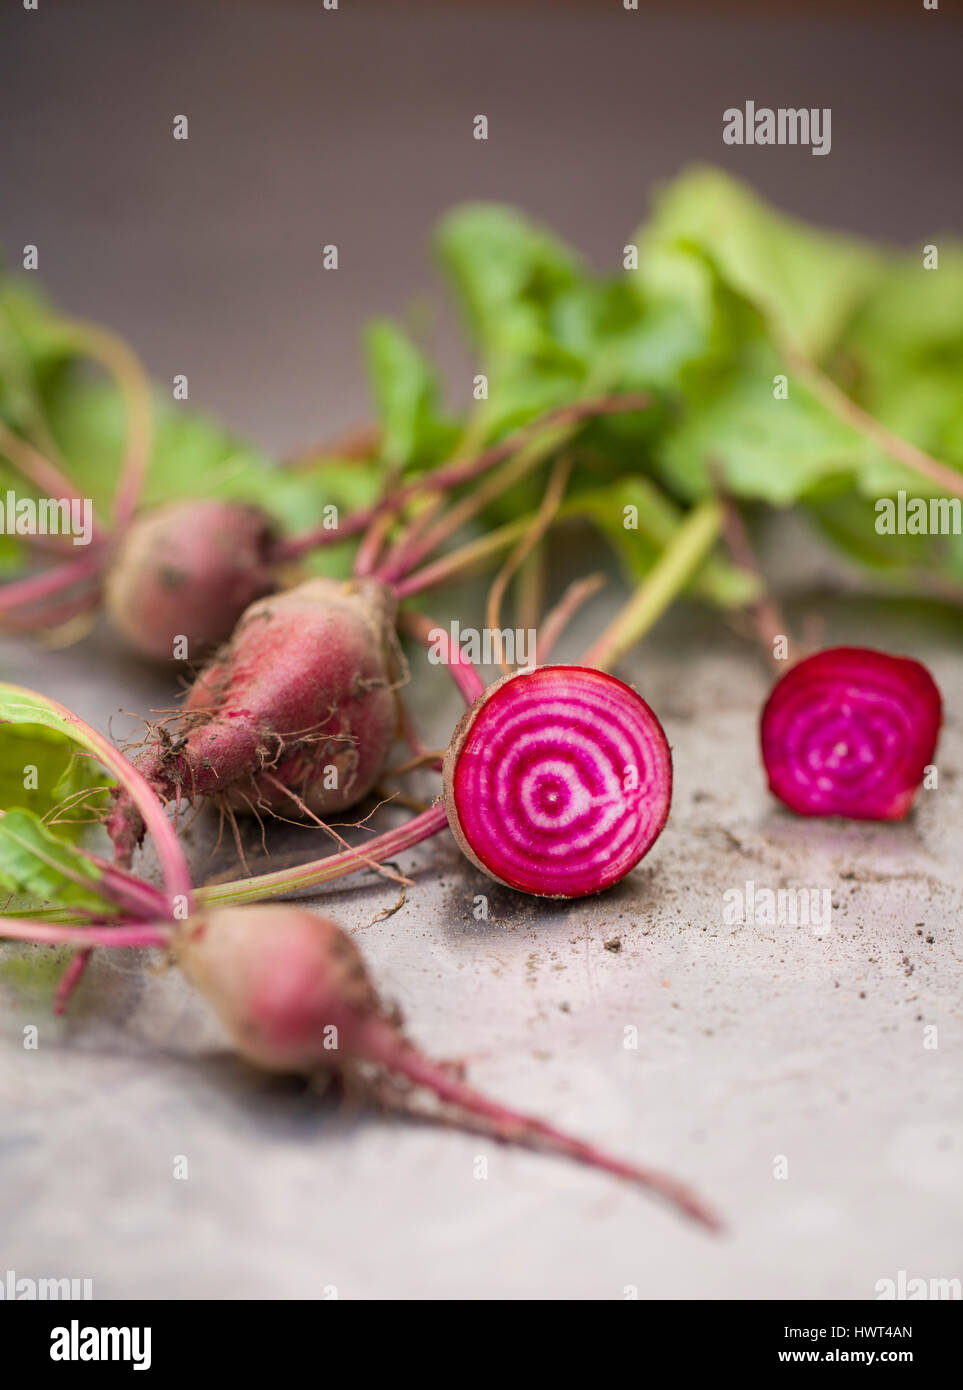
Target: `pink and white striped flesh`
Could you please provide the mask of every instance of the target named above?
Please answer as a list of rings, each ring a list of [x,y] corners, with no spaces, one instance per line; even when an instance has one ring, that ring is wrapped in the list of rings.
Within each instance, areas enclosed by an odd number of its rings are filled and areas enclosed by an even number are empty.
[[[632,688],[611,675],[589,667],[553,665],[514,673],[493,684],[462,718],[449,747],[444,768],[446,807],[452,832],[469,859],[490,876],[512,888],[543,896],[573,898],[598,892],[621,880],[644,856],[661,833],[669,813],[672,784],[671,752],[663,730],[651,708]]]

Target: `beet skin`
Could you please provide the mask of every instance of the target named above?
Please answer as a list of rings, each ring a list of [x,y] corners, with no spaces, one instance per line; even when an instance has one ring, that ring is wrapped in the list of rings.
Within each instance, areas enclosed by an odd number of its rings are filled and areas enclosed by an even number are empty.
[[[261,599],[246,610],[230,642],[198,676],[175,728],[167,728],[133,761],[162,798],[178,800],[216,795],[229,810],[271,809],[295,818],[304,808],[321,817],[353,805],[369,791],[382,770],[397,728],[396,700],[391,668],[392,598],[376,581],[313,579],[287,592]],[[118,792],[107,825],[121,862],[126,863],[144,831],[140,817],[123,792]]]

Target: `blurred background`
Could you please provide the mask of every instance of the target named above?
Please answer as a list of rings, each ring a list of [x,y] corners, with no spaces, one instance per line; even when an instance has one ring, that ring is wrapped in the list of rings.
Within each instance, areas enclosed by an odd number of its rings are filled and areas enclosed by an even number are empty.
[[[599,267],[616,265],[657,184],[691,161],[714,161],[796,215],[895,243],[918,246],[962,225],[957,132],[963,115],[958,4],[925,11],[920,0],[889,4],[642,4],[632,13],[619,0],[409,3],[404,0],[343,0],[335,12],[315,0],[84,0],[43,0],[37,13],[10,2],[0,12],[0,139],[3,151],[0,245],[17,264],[24,243],[39,244],[41,279],[68,309],[105,321],[129,338],[161,381],[186,371],[193,405],[210,407],[264,446],[279,449],[308,442],[368,413],[358,341],[360,325],[374,313],[409,313],[447,361],[453,401],[466,400],[469,380],[431,263],[427,239],[438,216],[459,199],[507,199],[543,219]],[[832,150],[816,158],[807,148],[733,147],[722,143],[722,112],[751,98],[758,105],[832,107]],[[323,273],[319,249],[330,241],[339,245],[341,269]],[[472,119],[481,112],[490,120],[487,143],[472,139]],[[172,119],[188,115],[190,140],[172,139]]]

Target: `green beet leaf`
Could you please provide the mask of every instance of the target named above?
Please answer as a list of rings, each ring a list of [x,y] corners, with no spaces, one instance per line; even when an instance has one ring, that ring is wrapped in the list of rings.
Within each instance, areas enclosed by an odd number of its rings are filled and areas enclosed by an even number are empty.
[[[15,916],[20,910],[50,905],[86,909],[100,915],[117,913],[117,907],[97,889],[101,874],[99,868],[79,849],[58,836],[33,813],[25,810],[12,810],[0,815],[0,893],[7,895],[0,912]]]

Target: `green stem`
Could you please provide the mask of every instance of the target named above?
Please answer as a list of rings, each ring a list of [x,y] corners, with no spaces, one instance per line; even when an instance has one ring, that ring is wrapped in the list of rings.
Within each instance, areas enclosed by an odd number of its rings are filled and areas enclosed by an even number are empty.
[[[122,338],[100,325],[79,320],[67,320],[64,326],[77,350],[98,361],[112,376],[123,397],[128,421],[124,452],[115,490],[113,518],[116,531],[123,531],[131,519],[141,498],[149,467],[152,447],[153,411],[151,385],[138,356]]]
[[[622,498],[617,489],[577,493],[562,503],[557,515],[558,523],[573,519],[585,519],[591,522],[612,547],[626,572],[629,584],[638,582],[631,572],[632,560],[629,556],[629,541],[623,548],[613,539],[612,510],[621,510],[623,500],[632,501],[638,508],[638,534],[661,550],[671,543],[684,519],[685,512],[644,475],[636,475],[632,480],[632,491]],[[742,608],[759,596],[761,591],[757,578],[718,555],[708,557],[692,579],[692,592],[700,598],[724,609]]]
[[[534,514],[529,514],[458,548],[394,584],[393,588],[398,598],[406,598],[451,580],[479,565],[509,546],[525,534],[534,521]]]
[[[497,472],[493,472],[467,496],[450,508],[413,546],[404,546],[400,562],[377,570],[377,577],[387,583],[396,584],[417,567],[424,565],[431,555],[460,530],[491,502],[530,473],[569,438],[577,426],[554,427],[523,445],[515,455]]]
[[[474,480],[517,454],[529,444],[538,440],[545,429],[559,431],[553,437],[558,445],[566,441],[577,426],[595,416],[640,411],[651,407],[654,398],[646,391],[616,395],[588,397],[554,409],[473,457],[463,458],[460,448],[456,458],[407,482],[393,493],[390,499],[393,505],[398,505],[415,496],[439,492],[449,493],[454,489]],[[343,520],[337,530],[327,531],[321,528],[283,539],[275,549],[278,559],[295,559],[317,546],[331,544],[366,530],[383,508],[383,502],[355,512]]]
[[[802,377],[815,396],[844,423],[865,437],[890,458],[924,478],[949,495],[963,496],[963,475],[954,467],[949,466],[898,435],[863,409],[842,390],[819,366],[800,351],[771,323],[774,334],[790,364]]]
[[[693,508],[634,595],[584,655],[583,662],[603,670],[612,667],[651,628],[686,584],[719,536],[722,522],[722,508],[717,500],[710,499]]]
[[[26,440],[22,438],[0,420],[0,451],[41,496],[82,501],[81,495],[61,469]],[[100,539],[101,533],[96,524],[93,529],[93,539]]]
[[[357,873],[362,868],[367,867],[358,850],[349,850],[292,868],[207,886],[195,890],[195,900],[207,904],[256,902],[271,897],[288,894]],[[386,859],[431,837],[447,826],[447,815],[443,805],[437,805],[407,821],[396,829],[386,832],[366,844],[362,850],[368,858]]]

